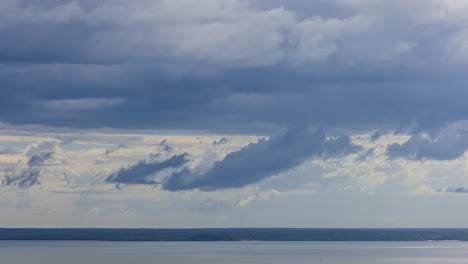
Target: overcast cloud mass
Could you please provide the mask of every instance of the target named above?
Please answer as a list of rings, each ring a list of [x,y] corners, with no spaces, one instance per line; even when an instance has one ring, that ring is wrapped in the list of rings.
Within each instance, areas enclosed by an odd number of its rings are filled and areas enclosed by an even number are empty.
[[[465,72],[468,66],[468,0],[212,0],[1,0],[0,5],[0,169],[2,179],[0,207],[7,226],[97,226],[101,225],[151,227],[238,226],[347,227],[466,227],[466,214],[450,219],[443,217],[464,210],[462,200],[468,187],[466,151],[468,147],[468,78]],[[320,211],[323,218],[300,214],[309,205],[311,211]],[[76,221],[76,215],[85,215],[86,221]],[[35,224],[27,220],[32,218],[43,219]]]

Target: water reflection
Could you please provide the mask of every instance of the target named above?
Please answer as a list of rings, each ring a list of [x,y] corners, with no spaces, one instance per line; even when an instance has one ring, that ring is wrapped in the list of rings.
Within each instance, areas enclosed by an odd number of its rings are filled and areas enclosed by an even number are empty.
[[[83,263],[118,264],[128,263],[137,264],[157,263],[172,264],[192,263],[197,264],[228,264],[235,263],[258,264],[284,264],[320,263],[335,264],[418,263],[438,264],[443,263],[456,264],[467,263],[468,255],[468,243],[460,242],[102,242],[52,241],[0,241],[0,251],[1,263],[18,264],[41,263],[48,264],[79,264]]]

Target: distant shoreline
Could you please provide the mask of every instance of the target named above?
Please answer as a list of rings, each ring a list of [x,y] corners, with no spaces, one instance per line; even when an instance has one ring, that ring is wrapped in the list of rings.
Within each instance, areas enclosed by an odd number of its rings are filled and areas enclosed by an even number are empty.
[[[332,229],[296,228],[226,228],[178,229],[130,229],[70,228],[51,228],[45,229],[23,228],[0,228],[0,240],[31,240],[84,241],[240,241],[244,242],[261,241],[411,241],[444,242],[461,242],[468,241],[468,229]]]

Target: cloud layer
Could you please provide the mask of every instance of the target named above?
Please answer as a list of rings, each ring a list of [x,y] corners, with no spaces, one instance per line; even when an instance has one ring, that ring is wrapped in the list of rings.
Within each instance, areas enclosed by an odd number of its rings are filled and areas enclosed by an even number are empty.
[[[109,222],[141,223],[125,218],[138,210],[144,220],[156,222],[154,212],[171,224],[198,217],[199,224],[230,216],[233,224],[265,212],[259,225],[284,216],[284,223],[291,223],[290,211],[304,212],[304,208],[317,201],[314,207],[328,216],[320,220],[327,225],[338,219],[372,221],[379,226],[378,214],[362,213],[377,210],[388,219],[395,219],[393,212],[410,219],[413,208],[432,208],[422,202],[404,212],[413,199],[399,194],[449,197],[444,215],[438,210],[418,211],[419,223],[438,225],[437,218],[466,219],[466,214],[453,218],[453,212],[467,212],[451,206],[453,201],[464,201],[449,193],[464,193],[467,189],[446,187],[467,186],[468,110],[467,98],[468,34],[468,0],[203,0],[2,0],[0,5],[0,171],[3,177],[0,207],[13,224],[43,215],[44,224],[73,215],[107,215],[112,221],[102,221],[106,227]],[[216,218],[184,213],[191,210],[209,212],[229,208]],[[304,217],[296,212],[294,219],[311,225],[323,214]],[[399,193],[392,199],[378,197],[379,193]],[[248,209],[276,199],[278,204]],[[357,199],[355,193],[377,195]],[[329,192],[340,196],[313,195]],[[266,208],[275,208],[275,213],[268,214]]]
[[[216,162],[212,168],[206,172],[193,170],[186,168],[180,172],[176,172],[166,179],[162,186],[166,189],[173,191],[194,189],[211,190],[231,188],[239,188],[249,184],[256,183],[264,179],[286,171],[299,165],[309,158],[316,157],[325,158],[343,154],[349,154],[360,150],[360,147],[351,143],[349,137],[341,137],[334,139],[327,139],[324,133],[320,130],[313,132],[307,129],[291,129],[282,135],[272,137],[268,140],[261,139],[258,143],[252,143],[238,151],[230,153],[221,161]]]
[[[388,149],[388,154],[390,158],[395,158],[399,157],[420,160],[428,159],[437,160],[453,160],[459,158],[464,155],[468,147],[468,123],[464,121],[462,122],[456,122],[444,127],[427,131],[423,131],[415,134],[407,141],[401,144],[396,143],[389,146]]]
[[[279,127],[305,125],[345,128],[366,127],[405,128],[418,126],[422,128],[439,127],[451,122],[468,119],[464,87],[467,81],[462,70],[468,61],[466,31],[467,20],[464,15],[468,7],[465,1],[446,0],[370,1],[335,0],[329,1],[277,0],[273,1],[209,0],[201,2],[193,0],[123,1],[31,1],[7,0],[0,3],[0,37],[5,40],[0,45],[0,84],[3,88],[0,101],[1,121],[19,124],[36,124],[86,128],[109,126],[119,128],[148,128],[223,131],[228,133],[273,131]]]
[[[40,171],[39,169],[31,167],[27,168],[25,168],[20,171],[18,175],[10,176],[6,176],[2,183],[6,185],[11,185],[21,187],[31,187],[35,185],[39,185],[40,183],[39,181]]]
[[[150,178],[165,169],[170,168],[177,168],[184,165],[188,162],[187,158],[188,154],[186,153],[184,154],[176,155],[166,160],[160,162],[156,161],[151,162],[141,161],[134,165],[127,168],[122,168],[117,172],[109,176],[106,180],[107,183],[137,184],[150,185],[159,184],[159,182]]]

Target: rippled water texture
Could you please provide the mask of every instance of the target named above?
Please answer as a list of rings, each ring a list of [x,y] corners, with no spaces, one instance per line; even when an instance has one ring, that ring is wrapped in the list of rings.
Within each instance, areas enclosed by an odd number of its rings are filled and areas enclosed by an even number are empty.
[[[76,264],[80,263],[119,264],[128,263],[135,264],[158,263],[170,264],[193,263],[211,263],[224,264],[237,263],[266,264],[285,263],[289,264],[302,263],[356,264],[405,263],[434,263],[443,264],[468,263],[468,243],[462,242],[117,242],[35,241],[0,241],[0,253],[1,263],[16,264],[40,263],[49,264]]]

